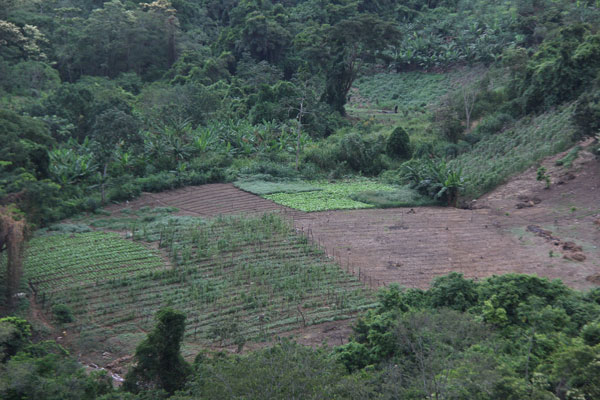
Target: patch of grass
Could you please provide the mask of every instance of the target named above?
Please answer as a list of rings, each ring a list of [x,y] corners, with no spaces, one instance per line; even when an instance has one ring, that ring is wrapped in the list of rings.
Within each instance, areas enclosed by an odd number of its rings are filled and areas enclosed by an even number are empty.
[[[399,109],[418,108],[438,102],[439,98],[449,92],[453,87],[452,78],[456,73],[443,74],[429,73],[414,71],[415,72],[395,73],[385,73],[360,77],[353,86],[358,89],[362,98],[373,104],[387,106],[399,105]]]
[[[343,209],[373,208],[375,205],[355,200],[351,197],[359,193],[367,191],[390,192],[397,191],[397,187],[368,180],[362,180],[358,181],[348,181],[332,183],[320,182],[309,182],[313,185],[321,189],[320,191],[304,192],[298,193],[278,193],[262,196],[284,206],[307,212]]]
[[[573,144],[575,129],[571,116],[575,105],[571,104],[560,109],[547,112],[534,118],[525,118],[519,121],[513,128],[494,135],[486,136],[473,147],[471,151],[465,153],[450,161],[449,165],[462,168],[463,174],[468,183],[465,193],[467,197],[476,198],[489,191],[506,181],[510,177],[525,170],[538,162],[545,157],[555,154],[566,149]]]
[[[556,167],[557,166],[563,166],[567,169],[571,167],[574,160],[576,159],[581,148],[580,146],[576,146],[568,152],[565,156],[555,162]]]
[[[88,225],[84,224],[79,224],[61,223],[59,224],[55,224],[48,227],[42,230],[37,231],[35,235],[46,234],[55,234],[76,233],[81,233],[90,232],[92,229]]]
[[[439,139],[432,128],[432,111],[442,97],[456,87],[455,78],[460,74],[456,72],[442,74],[428,73],[415,71],[402,73],[385,73],[361,77],[355,81],[353,95],[346,107],[348,114],[361,120],[357,125],[357,127],[378,125],[384,127],[402,126],[410,136],[413,145],[419,142],[434,143]],[[397,105],[398,113],[393,112]]]
[[[298,193],[312,191],[320,191],[322,189],[309,183],[300,181],[289,181],[275,182],[259,180],[254,180],[250,181],[237,181],[233,184],[242,190],[258,195],[265,195],[277,193]]]
[[[378,208],[407,207],[414,207],[439,205],[439,202],[420,194],[413,189],[407,186],[404,186],[394,191],[366,191],[360,192],[350,195],[350,198],[356,201],[363,203],[370,204]]]

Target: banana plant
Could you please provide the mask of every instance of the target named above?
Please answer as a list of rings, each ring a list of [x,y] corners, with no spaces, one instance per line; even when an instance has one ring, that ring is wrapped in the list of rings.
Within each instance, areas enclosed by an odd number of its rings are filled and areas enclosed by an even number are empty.
[[[62,186],[75,184],[84,180],[93,174],[97,170],[98,166],[94,161],[94,157],[91,151],[87,150],[86,145],[87,141],[80,145],[73,141],[68,141],[64,147],[55,149],[49,152],[50,163],[49,167],[49,171],[53,179]]]

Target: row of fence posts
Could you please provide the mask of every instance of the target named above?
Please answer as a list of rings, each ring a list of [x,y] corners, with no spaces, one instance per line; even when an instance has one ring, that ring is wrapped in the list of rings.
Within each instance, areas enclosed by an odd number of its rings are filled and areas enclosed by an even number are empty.
[[[303,224],[300,228],[296,230],[308,239],[308,241],[312,244],[323,250],[326,256],[338,264],[345,271],[353,275],[358,277],[359,281],[363,283],[368,287],[374,289],[387,286],[384,281],[373,277],[365,273],[360,266],[353,265],[350,261],[350,253],[344,258],[341,252],[334,247],[330,249],[322,242],[320,237],[315,237],[311,227],[305,230]],[[282,211],[287,218],[291,219],[292,225],[295,229],[295,218],[294,213],[282,208]]]

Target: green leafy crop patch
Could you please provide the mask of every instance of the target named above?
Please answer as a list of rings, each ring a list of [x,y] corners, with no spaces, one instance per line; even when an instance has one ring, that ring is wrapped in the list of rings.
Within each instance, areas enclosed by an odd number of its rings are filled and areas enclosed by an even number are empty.
[[[316,182],[309,183],[321,189],[318,191],[295,193],[278,193],[262,196],[284,206],[307,212],[346,209],[352,209],[373,208],[375,205],[353,200],[352,196],[365,191],[390,192],[397,191],[396,187],[371,181],[366,180],[362,181],[356,181],[332,183]]]

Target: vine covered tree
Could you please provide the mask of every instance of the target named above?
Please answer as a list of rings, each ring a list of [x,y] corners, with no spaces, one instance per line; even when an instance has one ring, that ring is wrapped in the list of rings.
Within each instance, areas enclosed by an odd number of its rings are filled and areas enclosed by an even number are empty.
[[[7,299],[7,303],[10,308],[14,305],[14,297],[18,289],[23,270],[23,257],[26,229],[26,221],[23,215],[13,206],[0,207],[0,254],[6,252],[7,261],[6,264],[7,271],[6,275]]]
[[[171,394],[182,388],[191,372],[191,367],[183,358],[179,352],[185,329],[185,316],[182,312],[167,308],[163,308],[156,315],[157,324],[151,333],[149,333],[146,339],[140,343],[136,349],[135,356],[137,363],[126,376],[124,387],[127,391],[137,393],[142,390],[155,389],[162,389]]]

